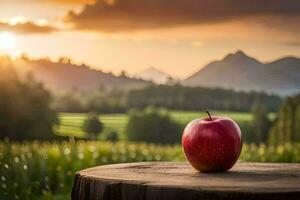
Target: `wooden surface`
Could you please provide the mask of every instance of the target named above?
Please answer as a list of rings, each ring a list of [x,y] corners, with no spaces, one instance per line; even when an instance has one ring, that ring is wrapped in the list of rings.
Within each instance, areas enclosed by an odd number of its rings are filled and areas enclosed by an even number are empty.
[[[105,165],[80,171],[76,174],[72,192],[72,200],[79,200],[157,200],[186,200],[184,199],[199,200],[231,199],[252,200],[274,200],[281,199],[285,200],[294,199],[300,200],[300,164],[251,163],[239,163],[227,173],[200,173],[191,168],[188,163],[168,162],[146,162],[142,163],[133,163],[125,164]]]

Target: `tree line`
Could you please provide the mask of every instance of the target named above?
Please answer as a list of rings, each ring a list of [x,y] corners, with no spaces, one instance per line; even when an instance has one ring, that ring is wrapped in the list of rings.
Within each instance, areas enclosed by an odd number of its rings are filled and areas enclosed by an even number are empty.
[[[80,91],[76,90],[60,95],[56,95],[54,106],[55,109],[60,112],[85,112],[96,111],[102,113],[115,113],[126,112],[133,108],[139,109],[143,109],[149,106],[161,107],[176,110],[202,111],[207,109],[211,110],[230,111],[241,111],[246,112],[250,111],[255,103],[259,102],[264,104],[269,111],[276,111],[282,100],[279,96],[258,92],[251,92],[237,91],[219,88],[187,87],[176,84],[174,85],[150,85],[144,88],[127,91],[120,90],[116,88],[112,89],[107,89],[104,87],[99,87],[99,89],[95,91]]]

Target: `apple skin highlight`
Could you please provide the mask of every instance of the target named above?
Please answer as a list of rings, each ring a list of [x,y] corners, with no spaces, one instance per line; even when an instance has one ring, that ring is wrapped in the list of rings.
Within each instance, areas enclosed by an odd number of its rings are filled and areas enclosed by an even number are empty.
[[[241,131],[239,127],[236,122],[229,118],[225,117],[212,116],[207,118],[197,119],[192,121],[185,127],[182,138],[182,144],[186,158],[195,169],[202,172],[224,172],[232,168],[237,161],[239,157],[242,147],[242,138]]]

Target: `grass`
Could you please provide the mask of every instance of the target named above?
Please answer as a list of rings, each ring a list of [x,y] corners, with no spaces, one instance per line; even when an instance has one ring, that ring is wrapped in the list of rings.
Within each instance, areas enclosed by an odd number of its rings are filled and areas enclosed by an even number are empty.
[[[106,164],[128,162],[171,160],[182,160],[183,156],[180,147],[176,146],[162,146],[149,144],[120,142],[116,143],[104,142],[71,142],[54,143],[46,142],[30,142],[20,143],[0,142],[0,199],[69,199],[69,196],[73,181],[73,177],[76,171],[93,166]]]
[[[180,145],[170,146],[164,146],[141,143],[117,142],[117,143],[89,141],[67,142],[54,143],[46,142],[28,142],[20,143],[0,142],[0,199],[40,199],[49,200],[54,199],[58,200],[63,199],[69,199],[74,175],[76,171],[93,166],[107,164],[129,162],[152,161],[181,161],[185,159]],[[240,161],[264,162],[300,162],[300,144],[287,144],[278,146],[254,145],[249,145],[245,144],[240,157]]]
[[[87,114],[75,113],[60,113],[59,115],[60,121],[60,125],[57,130],[57,135],[70,136],[85,137],[85,133],[81,130],[81,126]],[[104,114],[100,115],[100,119],[104,124],[104,128],[105,126],[104,132],[115,131],[120,134],[121,138],[125,138],[124,134],[124,130],[128,119],[128,114]],[[173,118],[181,124],[184,125],[192,120],[198,118],[205,117],[208,115],[204,112],[198,112],[176,111],[171,111],[170,113]],[[211,114],[214,115],[218,115],[230,117],[238,122],[251,121],[252,117],[250,113],[232,112],[224,112],[212,111]]]

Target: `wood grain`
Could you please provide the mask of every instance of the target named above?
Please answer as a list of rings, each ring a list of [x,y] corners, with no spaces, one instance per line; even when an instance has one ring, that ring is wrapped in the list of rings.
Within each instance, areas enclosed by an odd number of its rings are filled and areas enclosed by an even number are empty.
[[[284,199],[284,200],[295,199],[300,200],[300,164],[251,163],[239,163],[227,173],[200,173],[191,168],[188,163],[180,162],[144,162],[140,163],[135,163],[107,165],[86,169],[76,173],[72,193],[72,200],[155,200],[213,200],[217,199],[232,200],[238,199],[249,200],[271,200]]]

